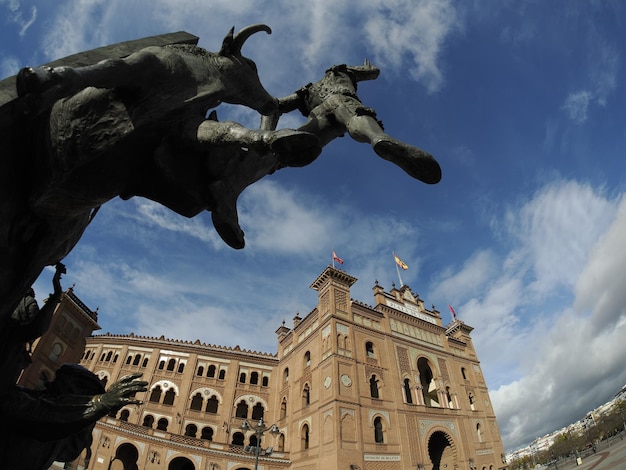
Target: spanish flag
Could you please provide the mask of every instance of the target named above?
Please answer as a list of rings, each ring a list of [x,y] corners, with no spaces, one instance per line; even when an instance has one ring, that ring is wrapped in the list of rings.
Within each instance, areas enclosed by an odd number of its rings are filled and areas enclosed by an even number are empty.
[[[336,254],[334,250],[332,253],[332,255],[333,261],[337,261],[340,264],[344,264],[344,263],[343,259],[339,258]]]
[[[394,253],[393,255],[395,260],[396,264],[404,270],[408,270],[408,265],[405,263]]]

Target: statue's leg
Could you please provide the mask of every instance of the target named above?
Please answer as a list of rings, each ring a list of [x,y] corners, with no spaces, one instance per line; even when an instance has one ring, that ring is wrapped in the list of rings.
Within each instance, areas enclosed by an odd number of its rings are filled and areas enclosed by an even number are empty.
[[[381,126],[374,116],[365,114],[353,116],[348,122],[346,126],[351,136],[356,140],[360,142],[370,143],[375,152],[381,157],[396,164],[412,177],[429,184],[435,184],[441,180],[441,168],[433,156],[421,149],[393,138],[384,132]]]
[[[317,137],[311,133],[289,129],[283,129],[276,131],[271,131],[259,129],[254,130],[246,128],[235,122],[220,122],[212,120],[204,120],[195,130],[195,134],[191,135],[191,138],[200,143],[219,146],[227,146],[238,145],[242,147],[249,147],[262,154],[270,152],[275,155],[279,166],[302,166],[309,163],[321,153],[321,146]],[[189,132],[184,133],[190,136]]]

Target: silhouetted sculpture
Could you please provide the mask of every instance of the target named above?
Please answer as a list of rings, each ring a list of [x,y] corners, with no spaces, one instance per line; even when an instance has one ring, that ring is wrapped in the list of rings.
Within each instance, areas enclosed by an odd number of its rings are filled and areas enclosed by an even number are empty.
[[[219,53],[212,53],[191,44],[146,47],[122,59],[110,59],[84,67],[44,67],[23,69],[15,79],[19,97],[0,108],[0,120],[3,130],[0,142],[4,157],[0,179],[0,324],[4,323],[27,287],[31,285],[46,265],[54,265],[74,247],[100,206],[117,195],[125,199],[138,195],[154,200],[188,218],[209,209],[218,233],[231,247],[243,248],[243,234],[237,222],[236,199],[243,189],[285,163],[280,158],[300,154],[313,158],[321,152],[318,138],[309,133],[284,129],[280,131],[251,130],[232,122],[217,122],[215,112],[207,119],[207,111],[223,102],[245,105],[261,113],[277,111],[278,101],[261,86],[254,62],[240,54],[243,43],[252,33],[271,30],[266,25],[255,25],[227,35]]]
[[[410,175],[427,183],[438,183],[442,173],[431,154],[386,135],[374,111],[363,106],[356,93],[357,81],[376,79],[380,71],[371,65],[331,67],[323,79],[280,101],[268,93],[261,84],[255,63],[241,54],[243,44],[254,32],[272,32],[267,25],[251,25],[235,35],[231,29],[217,54],[195,46],[198,39],[186,33],[172,33],[172,44],[163,43],[164,36],[107,47],[104,60],[94,64],[95,53],[65,59],[67,64],[22,69],[15,79],[15,89],[7,92],[6,80],[0,82],[0,146],[2,153],[0,179],[0,333],[8,330],[10,317],[28,287],[32,285],[45,266],[57,264],[72,250],[102,204],[117,196],[126,199],[139,195],[160,203],[187,218],[209,210],[217,232],[230,247],[244,248],[244,235],[238,223],[237,198],[246,187],[278,169],[290,166],[303,166],[314,160],[328,142],[346,132],[359,142],[369,143],[378,155],[398,165]],[[244,105],[266,116],[260,129],[248,129],[235,122],[219,122],[213,109],[223,102]],[[279,114],[298,109],[309,119],[299,130],[274,130]],[[0,379],[10,383],[12,373]]]
[[[106,391],[96,375],[80,365],[67,364],[57,370],[55,379],[47,385],[43,391],[36,391],[15,387],[0,394],[0,405],[5,429],[10,430],[0,442],[0,459],[4,470],[47,470],[54,461],[66,462],[75,460],[85,448],[90,449],[92,441],[92,432],[96,421],[111,412],[129,404],[142,404],[140,400],[133,398],[135,393],[146,391],[147,382],[138,380],[141,374],[128,375],[115,383]]]
[[[4,329],[0,333],[0,389],[14,386],[23,370],[31,363],[30,352],[28,346],[48,330],[54,312],[61,299],[62,291],[60,282],[61,276],[66,270],[63,264],[57,263],[56,270],[52,280],[54,291],[49,297],[41,309],[38,305],[33,288],[29,288],[14,310]]]
[[[318,82],[309,84],[289,96],[279,99],[279,112],[284,113],[297,109],[308,118],[306,123],[298,129],[312,133],[319,137],[321,145],[324,146],[337,137],[343,136],[347,131],[354,140],[370,144],[375,152],[381,157],[396,164],[412,177],[429,184],[439,183],[441,176],[441,169],[436,160],[428,153],[416,147],[393,138],[384,132],[382,124],[376,117],[376,112],[372,109],[364,106],[357,95],[357,82],[376,79],[381,71],[366,60],[363,66],[336,65],[327,70],[324,77]],[[270,118],[264,118],[263,127],[274,128],[276,123],[276,114]],[[298,164],[303,165],[309,164],[312,160],[307,160],[307,155],[301,155]],[[292,162],[292,166],[296,166],[296,162]]]

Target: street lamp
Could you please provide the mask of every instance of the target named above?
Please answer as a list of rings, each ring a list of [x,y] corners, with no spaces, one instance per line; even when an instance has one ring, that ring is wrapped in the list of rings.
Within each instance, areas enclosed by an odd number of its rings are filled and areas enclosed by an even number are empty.
[[[261,418],[256,425],[252,425],[245,419],[240,428],[241,430],[246,431],[251,430],[255,433],[257,440],[257,445],[255,449],[255,470],[259,469],[258,468],[258,462],[259,456],[261,449],[261,439],[265,432],[269,430],[269,433],[274,436],[278,435],[280,431],[276,424],[271,425],[269,428],[264,422],[262,418]]]

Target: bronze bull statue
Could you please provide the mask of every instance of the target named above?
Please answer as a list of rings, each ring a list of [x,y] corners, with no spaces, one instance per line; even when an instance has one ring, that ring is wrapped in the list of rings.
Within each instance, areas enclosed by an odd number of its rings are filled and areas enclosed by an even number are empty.
[[[431,154],[386,135],[373,110],[362,105],[357,95],[357,81],[376,79],[379,70],[367,62],[362,66],[333,66],[323,79],[279,100],[268,93],[261,84],[255,63],[241,54],[243,44],[254,32],[272,32],[267,25],[251,25],[235,35],[231,29],[217,54],[190,44],[161,45],[141,48],[122,58],[109,58],[98,63],[75,67],[42,67],[21,69],[16,78],[17,97],[9,103],[0,105],[2,164],[0,183],[0,326],[46,265],[55,265],[71,251],[102,204],[115,197],[143,196],[160,203],[188,218],[210,210],[215,228],[224,241],[234,249],[244,247],[244,235],[238,223],[236,199],[246,187],[278,169],[291,166],[303,166],[314,160],[329,141],[348,132],[355,141],[369,143],[378,155],[398,165],[411,176],[431,185],[441,180],[441,169]],[[223,102],[244,105],[264,115],[260,129],[248,129],[234,122],[219,122],[213,109]],[[299,130],[274,130],[280,114],[298,109],[309,119]]]

